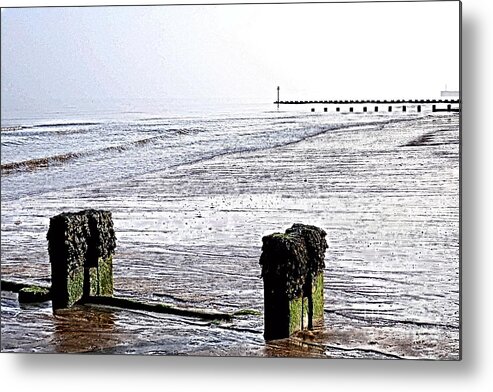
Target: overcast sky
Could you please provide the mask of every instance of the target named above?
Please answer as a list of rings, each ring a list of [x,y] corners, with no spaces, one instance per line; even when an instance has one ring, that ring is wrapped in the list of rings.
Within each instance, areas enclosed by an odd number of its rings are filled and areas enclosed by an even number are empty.
[[[412,98],[436,97],[447,83],[448,89],[459,89],[459,2],[425,2],[421,3],[377,3],[269,5],[116,7],[1,9],[1,77],[2,111],[35,102],[62,101],[76,106],[79,99],[132,99],[136,98],[175,99],[237,98],[270,103],[275,97],[277,84],[281,86],[281,99]]]

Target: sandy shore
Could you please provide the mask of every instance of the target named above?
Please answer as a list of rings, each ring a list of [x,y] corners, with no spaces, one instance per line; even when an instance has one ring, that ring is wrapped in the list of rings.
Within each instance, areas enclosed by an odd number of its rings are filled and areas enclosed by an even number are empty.
[[[282,147],[247,153],[233,154],[117,182],[104,183],[11,201],[2,201],[2,278],[46,282],[50,273],[45,239],[50,217],[66,210],[98,208],[112,210],[118,241],[115,263],[115,289],[118,295],[226,311],[248,308],[263,312],[263,287],[258,263],[263,235],[284,230],[296,222],[316,225],[327,230],[328,244],[325,278],[326,317],[325,328],[313,334],[267,344],[262,340],[263,320],[261,316],[246,315],[230,323],[217,324],[179,317],[96,308],[68,311],[53,317],[49,304],[19,308],[15,295],[2,292],[2,351],[43,352],[100,352],[153,354],[224,355],[457,359],[459,355],[459,247],[458,116],[448,115],[394,123],[333,131]]]

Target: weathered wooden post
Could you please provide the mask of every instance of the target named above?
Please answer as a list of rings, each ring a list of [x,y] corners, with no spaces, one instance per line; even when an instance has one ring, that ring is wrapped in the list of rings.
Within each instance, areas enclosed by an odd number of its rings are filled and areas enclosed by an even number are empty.
[[[62,213],[50,219],[50,226],[47,236],[52,275],[52,286],[51,290],[53,309],[69,308],[78,301],[89,296],[112,296],[113,288],[112,259],[116,245],[116,240],[111,213],[106,211],[87,210],[75,213]]]
[[[286,338],[295,332],[306,328],[311,329],[315,326],[323,323],[324,308],[323,289],[323,275],[325,252],[327,248],[326,235],[325,231],[314,226],[295,224],[283,233],[276,233],[263,237],[263,244],[260,262],[264,284],[264,336],[266,340]]]

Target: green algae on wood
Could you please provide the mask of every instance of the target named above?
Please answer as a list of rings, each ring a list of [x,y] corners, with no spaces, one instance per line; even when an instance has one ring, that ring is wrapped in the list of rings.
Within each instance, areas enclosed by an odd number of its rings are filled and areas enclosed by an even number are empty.
[[[98,259],[98,290],[97,295],[102,296],[113,296],[113,257],[114,256],[110,255],[106,258],[100,257]]]
[[[46,289],[50,290],[50,288],[45,286],[37,285],[30,283],[25,283],[10,281],[5,280],[1,280],[0,284],[1,288],[2,291],[6,291],[17,292],[17,293],[23,288],[32,287],[36,287],[42,289]]]
[[[49,301],[51,297],[50,289],[37,286],[27,286],[29,287],[24,287],[19,290],[18,295],[18,301],[21,303],[33,303]]]
[[[242,309],[238,311],[236,311],[232,314],[235,316],[243,316],[250,315],[257,316],[261,316],[262,314],[260,311],[252,309]]]
[[[303,330],[307,326],[308,322],[308,298],[304,297],[300,297],[289,301],[289,336],[298,331]]]
[[[215,311],[176,307],[172,305],[160,303],[151,303],[139,301],[131,299],[114,297],[91,297],[86,299],[84,303],[89,304],[102,305],[134,310],[140,310],[161,313],[171,314],[188,317],[195,317],[210,320],[224,320],[229,321],[233,319],[233,315],[228,313],[219,312]]]
[[[313,328],[315,326],[319,326],[323,324],[324,316],[324,277],[323,272],[320,272],[315,278],[312,283],[311,297],[309,297],[308,311],[309,315],[309,328]]]
[[[113,279],[112,256],[110,256],[104,260],[101,256],[97,260],[96,266],[90,267],[85,269],[86,276],[85,277],[85,287],[84,291],[86,296],[113,296]]]
[[[28,303],[43,302],[51,300],[51,291],[50,287],[42,286],[34,284],[23,283],[15,282],[11,281],[1,280],[1,291],[9,291],[18,293],[18,299],[20,303]]]
[[[53,308],[59,308],[70,307],[82,298],[84,293],[83,289],[84,285],[84,267],[80,267],[68,272],[65,278],[66,285],[64,284],[59,290],[55,291],[53,289]],[[55,281],[52,275],[53,286],[54,288]]]

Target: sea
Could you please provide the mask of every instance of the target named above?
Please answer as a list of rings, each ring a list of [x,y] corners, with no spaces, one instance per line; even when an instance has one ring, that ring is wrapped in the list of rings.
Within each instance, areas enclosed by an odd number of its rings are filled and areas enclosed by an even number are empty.
[[[51,273],[46,238],[50,218],[63,212],[92,208],[112,211],[117,240],[114,268],[115,295],[136,300],[236,314],[232,321],[219,322],[166,314],[83,304],[53,314],[51,303],[19,304],[16,293],[2,290],[1,325],[1,352],[280,357],[460,360],[460,113],[431,111],[431,107],[393,106],[390,113],[385,105],[363,112],[363,105],[341,105],[338,112],[335,105],[276,105],[270,102],[242,102],[142,101],[111,105],[93,101],[44,111],[30,108],[1,113],[1,280],[50,286]],[[263,336],[263,287],[259,263],[263,236],[285,230],[295,223],[313,224],[326,230],[328,246],[324,272],[325,324],[311,332],[298,333],[287,339],[266,342]]]

